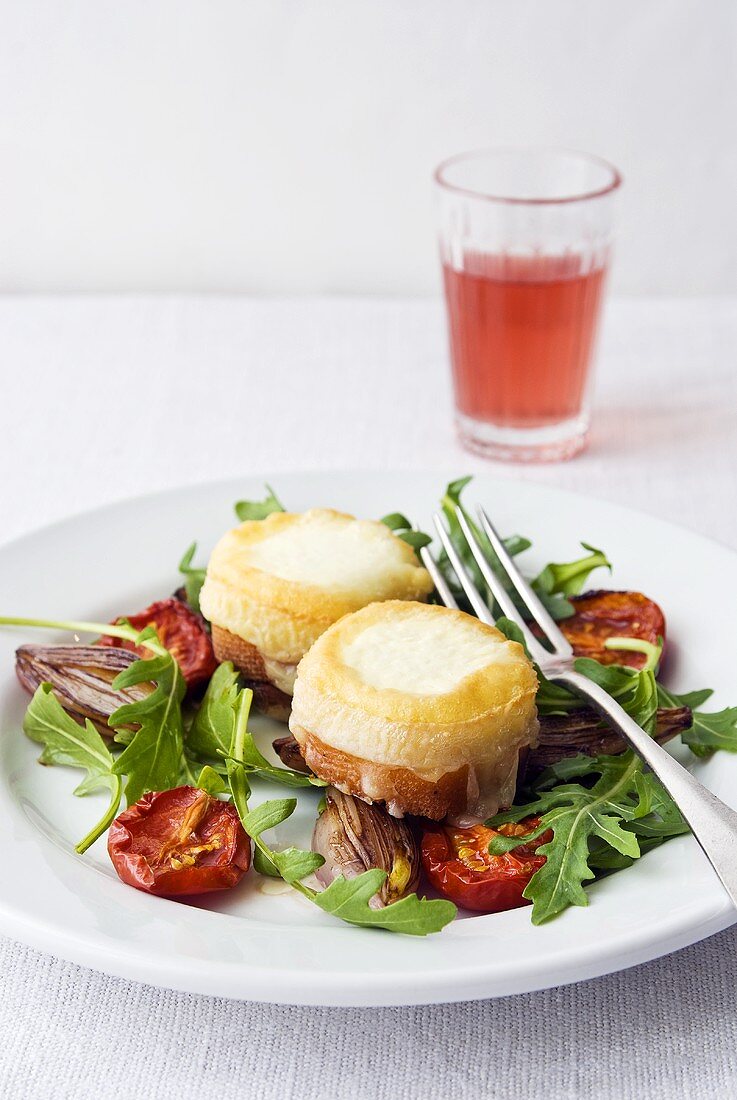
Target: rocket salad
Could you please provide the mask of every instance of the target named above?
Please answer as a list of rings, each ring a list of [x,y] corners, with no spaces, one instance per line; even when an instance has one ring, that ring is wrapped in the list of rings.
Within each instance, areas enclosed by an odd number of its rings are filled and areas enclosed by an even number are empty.
[[[217,663],[198,602],[205,573],[193,542],[178,563],[182,588],[141,612],[122,617],[113,624],[2,617],[0,624],[60,630],[93,636],[92,644],[20,646],[15,670],[31,697],[23,724],[26,735],[42,746],[40,762],[82,771],[75,795],[106,791],[108,807],[77,845],[80,855],[107,833],[111,860],[123,882],[168,898],[237,887],[245,874],[279,878],[321,910],[347,923],[421,936],[442,930],[462,908],[489,913],[531,902],[534,924],[553,918],[570,905],[587,905],[586,882],[626,867],[662,841],[689,831],[676,806],[638,757],[577,698],[539,675],[540,742],[522,764],[514,804],[485,823],[460,828],[445,822],[393,821],[380,806],[358,805],[309,772],[289,736],[274,742],[281,765],[265,757],[248,728],[252,694],[229,662]],[[531,581],[575,649],[578,670],[602,686],[651,735],[664,742],[677,735],[699,757],[718,750],[737,751],[737,707],[715,712],[701,710],[711,694],[707,689],[676,695],[658,679],[666,637],[665,617],[655,602],[636,592],[585,591],[591,573],[612,568],[604,552],[584,543],[583,554],[571,562],[547,564]],[[309,788],[325,789],[312,849],[273,847],[269,832],[292,814],[299,798]],[[456,545],[466,560],[468,553],[453,511],[469,478],[450,483],[442,499]],[[235,504],[238,519],[260,520],[284,507],[269,487],[265,499]],[[396,511],[382,521],[416,551],[431,540]],[[254,778],[290,793],[252,806],[251,782]],[[511,554],[522,555],[531,543],[517,534],[506,541]],[[518,627],[500,616],[497,627],[520,642]],[[449,583],[456,588],[451,568],[440,556]],[[436,896],[421,897],[423,881]]]

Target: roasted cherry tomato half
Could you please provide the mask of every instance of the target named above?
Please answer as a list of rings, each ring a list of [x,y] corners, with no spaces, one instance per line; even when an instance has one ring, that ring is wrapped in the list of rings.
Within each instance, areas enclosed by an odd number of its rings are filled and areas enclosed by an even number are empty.
[[[641,653],[605,648],[604,641],[611,637],[629,637],[643,639],[656,645],[659,638],[665,639],[666,626],[663,613],[657,604],[639,592],[600,590],[569,598],[575,609],[575,615],[560,621],[558,625],[573,647],[576,656],[593,658],[604,664],[619,664],[640,668],[646,663],[646,656]]]
[[[166,897],[193,895],[230,888],[237,883],[250,866],[251,852],[250,841],[232,804],[218,800],[195,787],[183,786],[168,791],[148,793],[118,816],[108,832],[108,850],[115,869],[122,881],[143,891]]]
[[[175,657],[189,689],[209,680],[217,666],[211,640],[203,619],[180,601],[174,598],[169,598],[154,603],[138,614],[125,616],[134,628],[139,631],[150,625],[155,627],[160,641]],[[129,649],[144,657],[151,657],[150,651],[125,640],[106,636],[100,639],[100,644]]]
[[[481,824],[460,829],[436,823],[424,829],[421,846],[421,854],[424,871],[435,889],[457,905],[466,909],[490,913],[511,909],[530,903],[521,896],[531,877],[545,862],[545,857],[537,854],[537,849],[553,837],[550,830],[526,844],[523,839],[539,825],[539,818],[528,818],[517,824],[504,824],[495,831]],[[520,846],[502,855],[491,855],[487,849],[491,840],[497,834],[521,837]]]

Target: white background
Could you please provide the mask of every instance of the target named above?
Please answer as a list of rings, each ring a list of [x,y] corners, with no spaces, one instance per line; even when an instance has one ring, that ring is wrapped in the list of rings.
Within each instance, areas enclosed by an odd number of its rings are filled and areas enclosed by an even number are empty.
[[[627,187],[614,289],[623,293],[689,295],[737,292],[737,144],[734,137],[737,96],[737,6],[726,0],[188,0],[0,0],[0,290],[228,290],[252,292],[427,293],[437,288],[430,178],[433,165],[453,151],[493,144],[553,144],[590,150],[613,160],[625,172]]]

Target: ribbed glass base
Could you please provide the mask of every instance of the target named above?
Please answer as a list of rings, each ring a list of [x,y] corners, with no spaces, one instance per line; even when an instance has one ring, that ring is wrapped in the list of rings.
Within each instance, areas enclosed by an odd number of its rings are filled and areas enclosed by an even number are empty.
[[[588,414],[583,413],[576,417],[554,425],[538,428],[504,428],[487,422],[475,420],[457,412],[456,417],[457,430],[462,445],[471,452],[493,460],[524,463],[542,463],[562,461],[572,458],[583,450],[587,443],[589,424]]]

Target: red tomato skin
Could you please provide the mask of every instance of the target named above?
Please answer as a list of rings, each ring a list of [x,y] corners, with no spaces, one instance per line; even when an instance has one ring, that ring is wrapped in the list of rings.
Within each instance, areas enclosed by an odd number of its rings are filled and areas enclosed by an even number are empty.
[[[500,857],[492,857],[493,865],[481,870],[475,870],[458,858],[445,826],[434,824],[424,829],[421,846],[421,857],[426,876],[437,891],[460,907],[470,910],[487,913],[499,912],[531,904],[522,895],[531,877],[545,862],[545,858],[528,851],[517,857],[518,848]],[[532,843],[536,847],[550,839],[550,834],[546,833]],[[455,833],[471,832],[469,830],[451,830]],[[524,837],[520,837],[520,846],[525,847]],[[537,824],[530,822],[530,832]],[[490,837],[494,830],[486,830]]]
[[[185,786],[166,791],[148,793],[118,816],[113,823],[108,833],[108,851],[116,871],[123,882],[140,890],[163,897],[190,896],[230,888],[237,884],[250,865],[251,855],[250,841],[232,804],[215,799],[194,787]],[[199,861],[190,866],[175,867],[159,858],[162,849],[181,825],[186,814],[198,799],[207,799],[205,812],[195,829],[195,839],[200,845],[220,841],[211,851],[200,853]],[[170,853],[175,857],[182,847],[175,846]]]
[[[641,653],[605,648],[604,643],[608,637],[626,637],[641,638],[655,645],[662,637],[665,649],[666,626],[665,617],[659,605],[639,592],[631,591],[597,590],[568,598],[575,609],[574,616],[559,621],[558,625],[573,647],[576,656],[593,658],[604,664],[619,664],[641,669],[647,658]]]
[[[189,690],[209,680],[216,668],[217,664],[210,636],[206,629],[204,620],[178,599],[168,598],[154,603],[138,614],[125,616],[135,630],[141,631],[148,626],[154,626],[161,642],[173,655],[178,663]],[[145,658],[152,655],[144,646],[136,646],[131,642],[110,636],[103,636],[98,644],[128,649]]]

